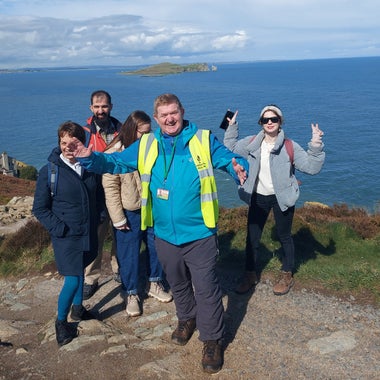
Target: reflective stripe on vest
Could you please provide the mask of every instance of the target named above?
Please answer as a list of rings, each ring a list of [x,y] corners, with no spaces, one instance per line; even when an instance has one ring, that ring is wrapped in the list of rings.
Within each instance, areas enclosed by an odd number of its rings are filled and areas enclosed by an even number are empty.
[[[189,142],[189,148],[193,161],[196,166],[200,180],[201,188],[201,209],[204,222],[207,227],[211,228],[215,228],[219,217],[219,212],[216,183],[214,175],[211,161],[209,137],[210,131],[206,130],[198,130],[195,136],[192,137]],[[151,171],[158,155],[158,142],[155,138],[153,133],[145,134],[141,137],[139,148],[138,163],[138,169],[141,177],[142,187],[141,227],[143,231],[149,226],[153,226],[152,203],[149,188],[151,177]]]
[[[139,148],[138,161],[138,170],[140,174],[142,190],[141,197],[141,229],[145,230],[149,227],[153,226],[152,203],[149,187],[151,179],[151,171],[154,164],[158,155],[158,144],[152,132],[147,134],[143,134],[140,140]]]
[[[204,222],[207,227],[211,228],[215,228],[219,217],[219,210],[217,194],[217,189],[211,161],[210,149],[209,130],[198,130],[195,136],[189,141],[189,148],[194,162],[198,171],[201,184],[201,209]]]

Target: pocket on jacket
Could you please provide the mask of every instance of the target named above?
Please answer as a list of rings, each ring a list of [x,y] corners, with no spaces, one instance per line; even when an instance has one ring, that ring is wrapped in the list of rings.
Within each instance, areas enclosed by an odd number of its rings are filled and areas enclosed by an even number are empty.
[[[68,236],[79,236],[79,237],[87,234],[87,228],[84,226],[78,226],[72,227],[68,226],[68,229],[66,235],[65,233],[65,237]]]

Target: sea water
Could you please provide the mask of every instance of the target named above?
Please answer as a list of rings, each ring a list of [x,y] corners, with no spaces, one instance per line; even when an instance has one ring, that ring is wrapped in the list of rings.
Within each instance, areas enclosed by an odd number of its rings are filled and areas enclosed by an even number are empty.
[[[226,109],[238,110],[239,131],[241,137],[257,133],[261,129],[257,122],[261,108],[268,104],[275,103],[282,109],[285,119],[284,129],[287,136],[306,148],[311,136],[311,123],[317,123],[324,132],[326,160],[322,171],[314,177],[297,172],[297,177],[302,181],[300,198],[296,206],[302,206],[305,201],[315,201],[329,205],[345,203],[350,207],[363,207],[371,212],[379,209],[380,191],[378,142],[380,135],[378,117],[380,101],[380,57],[366,58],[216,64],[217,71],[190,73],[153,77],[123,75],[122,71],[130,71],[132,67],[122,67],[34,70],[5,73],[0,74],[0,99],[2,110],[0,133],[0,151],[39,169],[44,164],[52,148],[57,145],[57,128],[63,121],[70,120],[83,124],[91,113],[89,109],[91,92],[98,89],[106,89],[112,95],[113,109],[111,114],[123,122],[131,111],[141,109],[152,115],[154,98],[161,93],[172,92],[179,96],[185,108],[185,117],[203,128],[211,129],[222,143],[224,132],[218,128]],[[225,207],[234,207],[242,204],[237,195],[235,182],[226,174],[217,173],[220,204]]]

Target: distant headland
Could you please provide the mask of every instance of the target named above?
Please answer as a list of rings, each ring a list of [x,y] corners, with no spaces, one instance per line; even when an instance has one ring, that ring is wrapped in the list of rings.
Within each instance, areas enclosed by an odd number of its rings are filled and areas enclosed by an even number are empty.
[[[178,74],[188,72],[201,72],[216,71],[217,67],[213,65],[210,66],[206,63],[198,63],[183,65],[170,63],[168,62],[158,64],[154,65],[141,69],[132,71],[124,71],[120,74],[127,75],[155,76],[161,76],[165,75]]]

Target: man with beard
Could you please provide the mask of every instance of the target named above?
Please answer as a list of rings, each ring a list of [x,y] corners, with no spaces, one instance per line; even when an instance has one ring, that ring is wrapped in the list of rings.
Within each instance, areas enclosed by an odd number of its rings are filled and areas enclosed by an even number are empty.
[[[94,151],[103,152],[107,146],[117,135],[121,127],[120,121],[111,116],[112,104],[110,94],[103,90],[96,90],[91,95],[90,111],[94,114],[88,118],[86,126],[83,127],[86,134],[86,146],[92,145]],[[98,254],[96,258],[91,264],[86,267],[85,274],[85,280],[83,292],[83,300],[91,298],[98,288],[98,283],[101,271],[101,267],[103,248],[106,235],[110,227],[110,218],[104,202],[104,209],[101,218],[102,223],[98,226]],[[114,238],[113,239],[111,253],[111,266],[115,276],[115,280],[119,281],[118,266],[116,256],[116,248]]]

